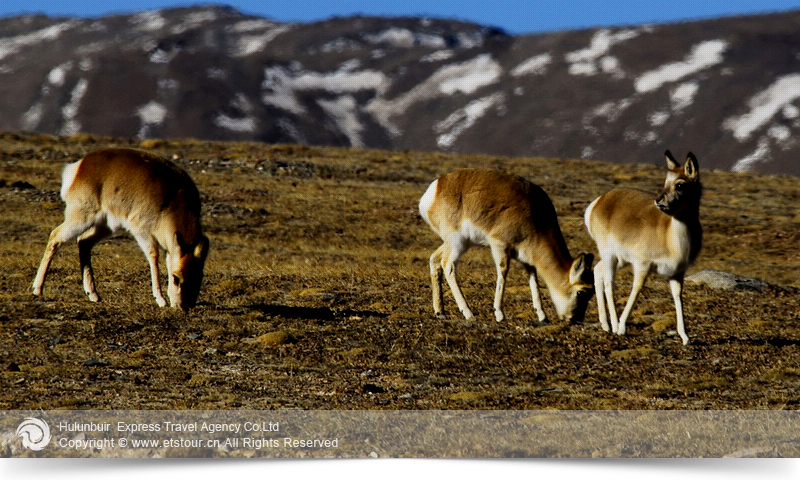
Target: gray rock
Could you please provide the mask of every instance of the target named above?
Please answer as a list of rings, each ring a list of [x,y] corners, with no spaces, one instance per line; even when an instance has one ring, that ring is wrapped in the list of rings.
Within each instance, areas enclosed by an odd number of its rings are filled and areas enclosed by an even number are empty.
[[[713,289],[729,291],[740,290],[746,290],[762,292],[766,289],[774,286],[759,279],[740,276],[729,272],[721,271],[710,269],[705,269],[686,278],[686,280],[696,284],[706,285]]]

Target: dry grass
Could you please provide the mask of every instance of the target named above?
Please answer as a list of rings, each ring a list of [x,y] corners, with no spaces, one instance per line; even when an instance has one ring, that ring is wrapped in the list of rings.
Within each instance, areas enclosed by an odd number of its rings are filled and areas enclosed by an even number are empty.
[[[614,165],[591,162],[340,149],[259,144],[161,141],[132,142],[86,136],[64,138],[8,134],[0,136],[0,200],[3,204],[0,235],[0,408],[243,409],[465,409],[754,409],[797,408],[800,358],[800,305],[796,294],[784,291],[722,292],[687,284],[685,302],[691,346],[683,347],[675,335],[674,308],[665,282],[652,276],[642,293],[626,337],[611,336],[599,329],[593,300],[583,324],[536,323],[522,269],[512,266],[506,303],[508,320],[498,325],[492,317],[494,270],[488,252],[475,249],[464,256],[459,278],[478,318],[470,323],[459,317],[449,292],[444,302],[451,316],[440,321],[432,315],[427,261],[439,241],[418,216],[417,201],[432,178],[461,166],[495,166],[524,175],[543,187],[553,199],[571,253],[595,251],[581,220],[584,208],[598,195],[620,184],[656,191],[664,179],[662,165]],[[61,222],[62,208],[58,195],[61,165],[99,147],[113,144],[147,147],[187,168],[204,197],[204,223],[212,244],[199,306],[188,314],[158,308],[151,297],[147,264],[135,243],[123,234],[96,247],[93,266],[102,303],[89,303],[81,289],[76,246],[65,246],[55,258],[43,300],[29,295],[30,285],[50,230]],[[781,284],[799,287],[800,179],[704,171],[699,157],[705,190],[700,213],[705,233],[703,252],[690,273],[709,267]],[[625,271],[619,279],[619,302],[626,296],[631,276]],[[29,182],[33,190],[11,187],[17,181]]]

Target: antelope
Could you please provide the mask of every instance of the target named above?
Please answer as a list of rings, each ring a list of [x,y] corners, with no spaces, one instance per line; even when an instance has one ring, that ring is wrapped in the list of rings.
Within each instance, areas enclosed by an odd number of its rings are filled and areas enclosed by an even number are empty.
[[[667,278],[676,309],[677,330],[685,346],[690,342],[685,331],[682,298],[684,273],[695,260],[701,248],[702,230],[699,220],[699,207],[702,190],[696,156],[689,152],[683,166],[677,163],[667,149],[665,156],[668,170],[663,190],[655,199],[647,192],[625,188],[615,189],[594,200],[585,211],[585,223],[599,250],[600,260],[595,268],[595,286],[597,297],[599,319],[603,329],[620,335],[625,335],[627,320],[649,273],[654,270]],[[631,264],[633,269],[633,283],[631,292],[621,316],[617,317],[614,300],[614,279],[618,268]],[[610,330],[606,310],[611,319]]]
[[[547,320],[539,294],[537,271],[544,279],[559,317],[576,323],[582,321],[594,288],[591,268],[593,254],[582,254],[574,259],[570,254],[558,223],[555,209],[548,195],[538,186],[522,178],[496,170],[462,169],[444,175],[433,181],[420,200],[419,209],[424,220],[444,242],[429,258],[434,311],[437,316],[443,316],[442,277],[445,277],[460,311],[468,321],[474,317],[459,287],[456,277],[456,264],[463,253],[472,245],[489,246],[498,273],[493,307],[496,319],[499,323],[506,318],[502,306],[507,273],[512,259],[517,259],[527,271],[535,311],[540,322]]]
[[[46,276],[51,262],[60,245],[77,240],[84,290],[92,302],[99,302],[100,298],[95,289],[91,260],[91,249],[100,241],[121,228],[130,232],[148,259],[151,273],[152,292],[157,304],[162,307],[167,305],[161,289],[158,260],[160,250],[166,250],[166,264],[169,276],[168,293],[171,306],[186,310],[196,305],[202,281],[204,264],[209,248],[209,240],[202,234],[200,218],[201,205],[199,192],[187,173],[169,161],[139,150],[120,148],[111,148],[93,152],[63,169],[61,195],[66,204],[64,222],[52,230],[33,284],[33,295],[41,295]]]

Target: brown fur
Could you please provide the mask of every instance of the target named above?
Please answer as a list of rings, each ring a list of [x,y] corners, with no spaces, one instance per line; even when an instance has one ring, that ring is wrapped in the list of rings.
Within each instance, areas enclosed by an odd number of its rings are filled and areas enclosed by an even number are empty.
[[[660,274],[668,277],[676,308],[678,331],[685,345],[689,342],[684,326],[681,293],[685,271],[695,260],[701,248],[702,230],[699,220],[699,205],[702,189],[696,159],[690,152],[683,167],[677,163],[668,150],[665,154],[668,170],[663,191],[656,197],[639,190],[621,188],[613,190],[597,199],[587,208],[585,219],[589,232],[597,244],[601,259],[595,270],[595,277],[600,323],[605,330],[624,335],[626,322],[638,295],[650,271],[655,270]],[[622,314],[618,320],[613,298],[614,280],[617,268],[631,263],[634,270],[633,288]],[[611,318],[610,329],[606,316],[606,305]]]
[[[455,279],[455,266],[461,254],[474,244],[490,247],[497,269],[497,288],[495,298],[495,314],[498,321],[503,320],[502,299],[510,259],[517,259],[524,265],[529,275],[534,305],[540,320],[545,319],[538,292],[536,271],[542,276],[556,302],[559,315],[575,321],[582,319],[591,289],[591,255],[580,255],[576,260],[570,255],[558,223],[557,215],[550,199],[541,188],[522,178],[495,170],[475,169],[462,169],[442,176],[433,183],[420,202],[420,212],[431,227],[445,242],[430,258],[434,309],[437,314],[442,314],[441,281],[444,275],[465,318],[472,318],[472,313],[462,295]]]
[[[33,294],[41,294],[46,275],[55,252],[61,244],[77,239],[85,290],[91,300],[100,301],[95,289],[90,257],[93,246],[119,228],[130,230],[150,262],[153,294],[160,307],[167,304],[161,292],[158,265],[159,249],[166,250],[169,279],[168,293],[173,307],[190,308],[195,304],[201,284],[204,263],[208,250],[208,240],[202,233],[200,218],[200,195],[195,185],[187,173],[170,162],[143,151],[120,148],[111,148],[90,153],[78,162],[65,168],[62,196],[66,203],[65,221],[52,232],[33,285]]]

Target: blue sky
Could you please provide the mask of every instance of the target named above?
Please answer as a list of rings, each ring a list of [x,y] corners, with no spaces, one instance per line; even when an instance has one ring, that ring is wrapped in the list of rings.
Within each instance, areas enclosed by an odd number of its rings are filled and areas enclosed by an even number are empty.
[[[554,1],[488,0],[439,1],[433,0],[378,1],[354,0],[320,1],[232,0],[225,2],[198,2],[175,0],[46,0],[1,0],[0,5],[0,16],[9,16],[24,13],[45,13],[52,16],[66,15],[88,17],[202,3],[226,3],[245,13],[268,17],[280,21],[310,21],[321,20],[334,16],[346,16],[354,14],[400,16],[428,16],[440,18],[454,18],[500,27],[513,34],[604,26],[635,25],[645,23],[660,23],[740,14],[779,11],[800,8],[800,0],[721,1],[675,0],[627,1],[620,0],[590,1],[586,0]]]

